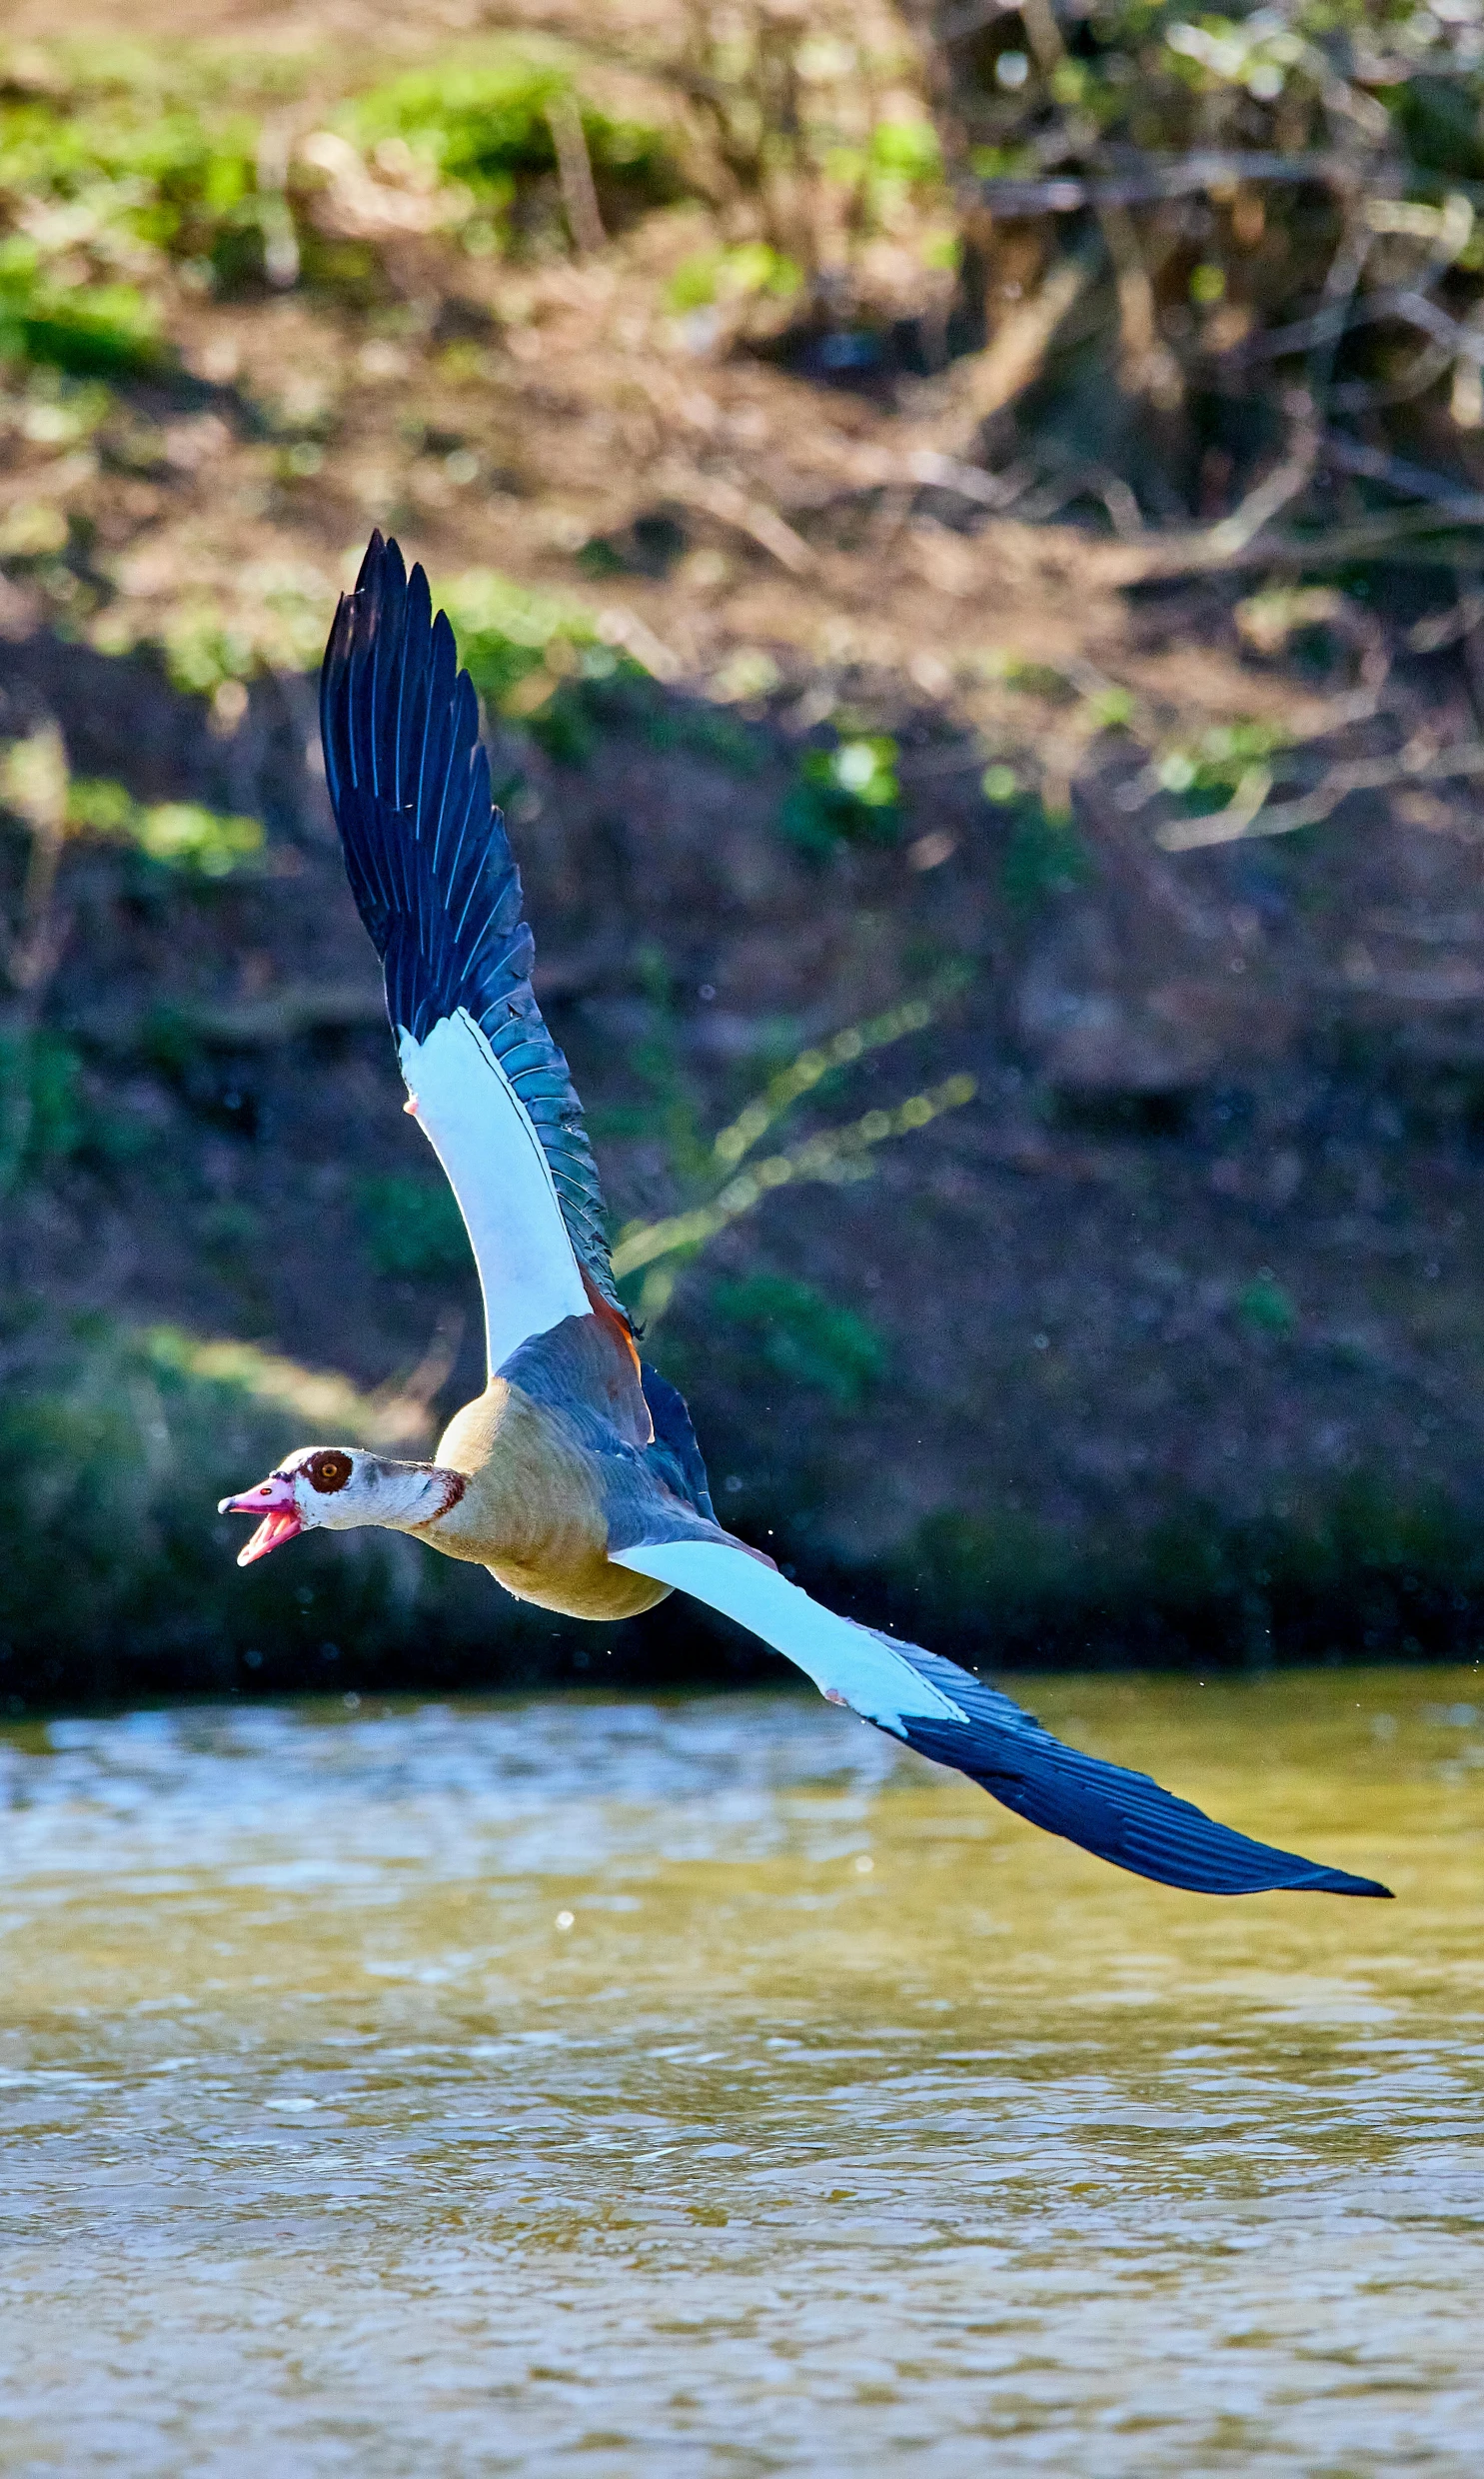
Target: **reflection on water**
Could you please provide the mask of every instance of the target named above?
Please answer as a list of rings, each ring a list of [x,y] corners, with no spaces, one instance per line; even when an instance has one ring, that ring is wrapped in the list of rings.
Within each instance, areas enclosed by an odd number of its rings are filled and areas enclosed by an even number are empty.
[[[1479,1861],[1484,1804],[1484,1671],[1311,1672],[1246,1683],[1055,1680],[1031,1697],[1054,1727],[1151,1770],[1238,1825],[1393,1884],[1395,1905],[1283,1894],[1222,1903],[1143,1885],[1025,1827],[975,1791],[812,1699],[411,1704],[177,1711],[13,1727],[0,1735],[0,2104],[9,2140],[0,2209],[0,2470],[180,2479],[581,2472],[585,2479],[744,2479],[753,2472],[1076,2475],[1476,2473],[1484,2422],[1477,2307],[1484,2271]]]

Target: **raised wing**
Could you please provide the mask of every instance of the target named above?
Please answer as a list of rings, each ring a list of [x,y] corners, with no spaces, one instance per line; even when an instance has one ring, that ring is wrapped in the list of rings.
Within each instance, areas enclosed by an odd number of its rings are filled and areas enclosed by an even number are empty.
[[[524,914],[520,878],[491,789],[474,689],[458,668],[454,634],[445,614],[433,618],[428,582],[420,565],[408,579],[399,547],[374,533],[354,592],[340,601],[321,673],[321,722],[328,782],[357,906],[383,962],[388,1009],[415,1112],[447,1172],[469,1231],[484,1290],[490,1367],[496,1370],[523,1340],[593,1306],[593,1292],[628,1323],[613,1283],[598,1175],[566,1061],[545,1027],[530,984],[535,948]]]
[[[714,1541],[668,1540],[610,1552],[615,1561],[685,1590],[750,1629],[801,1667],[824,1693],[935,1761],[962,1771],[1017,1814],[1122,1868],[1167,1884],[1218,1895],[1287,1889],[1390,1898],[1385,1886],[1259,1843],[1211,1819],[1149,1778],[1065,1746],[1009,1699],[948,1660],[855,1624],[823,1608],[773,1568],[739,1546]]]

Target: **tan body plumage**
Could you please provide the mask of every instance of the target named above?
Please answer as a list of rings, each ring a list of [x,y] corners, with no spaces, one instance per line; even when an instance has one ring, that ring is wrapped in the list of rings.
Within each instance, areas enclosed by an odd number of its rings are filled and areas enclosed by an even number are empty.
[[[595,1456],[573,1441],[561,1415],[497,1373],[483,1393],[456,1413],[438,1444],[437,1466],[465,1477],[465,1487],[444,1512],[415,1528],[416,1536],[454,1557],[483,1564],[514,1596],[575,1617],[617,1619],[637,1614],[665,1597],[669,1587],[610,1562],[609,1529]]]

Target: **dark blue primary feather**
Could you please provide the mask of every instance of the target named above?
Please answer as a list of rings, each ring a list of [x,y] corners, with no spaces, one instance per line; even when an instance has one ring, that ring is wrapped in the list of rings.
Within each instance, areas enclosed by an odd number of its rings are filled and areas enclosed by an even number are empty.
[[[437,1023],[463,1007],[480,1027],[539,1133],[575,1252],[602,1297],[624,1314],[613,1282],[598,1174],[565,1057],[547,1032],[531,986],[535,944],[524,918],[520,877],[491,788],[474,687],[458,666],[454,634],[445,614],[432,615],[429,586],[421,565],[408,577],[399,547],[374,532],[353,594],[341,597],[321,673],[321,724],[328,782],[355,902],[382,960],[392,1028],[422,1043]]]
[[[964,1723],[913,1714],[903,1717],[899,1733],[917,1752],[967,1775],[1014,1812],[1117,1866],[1167,1884],[1220,1896],[1283,1889],[1390,1898],[1386,1886],[1260,1843],[1210,1818],[1144,1775],[1067,1747],[1005,1696],[946,1659],[886,1636],[881,1638],[917,1672],[953,1699],[968,1717]]]
[[[686,1401],[682,1393],[651,1364],[644,1362],[640,1373],[656,1436],[648,1454],[678,1495],[692,1503],[710,1522],[716,1520],[706,1467]]]

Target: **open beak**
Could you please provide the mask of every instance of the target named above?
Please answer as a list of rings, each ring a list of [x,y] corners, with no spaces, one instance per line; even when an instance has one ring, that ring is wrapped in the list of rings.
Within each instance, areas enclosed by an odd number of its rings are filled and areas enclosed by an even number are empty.
[[[237,1557],[238,1566],[246,1566],[298,1535],[304,1529],[296,1510],[293,1481],[285,1474],[275,1473],[252,1490],[219,1501],[219,1513],[233,1512],[261,1516],[262,1520]]]

